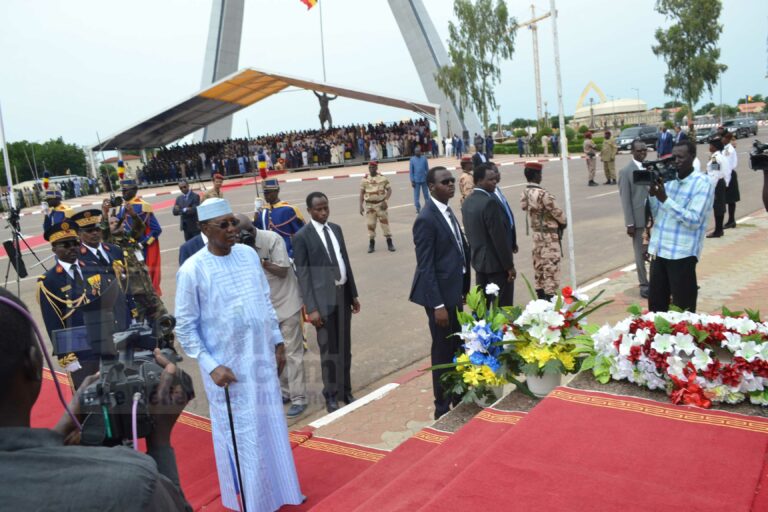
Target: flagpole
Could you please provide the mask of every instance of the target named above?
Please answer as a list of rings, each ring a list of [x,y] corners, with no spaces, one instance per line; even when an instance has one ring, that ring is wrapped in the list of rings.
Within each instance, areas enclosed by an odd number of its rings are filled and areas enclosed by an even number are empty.
[[[324,39],[322,15],[322,9],[323,1],[318,0],[319,10],[320,29],[321,41],[321,53],[323,76],[323,82],[326,82],[326,69],[325,62],[324,43]]]
[[[8,203],[13,211],[16,209],[16,200],[13,191],[13,183],[11,175],[10,161],[6,142],[2,112],[2,108],[0,106],[0,143],[2,143],[3,157],[6,174],[8,198]]]

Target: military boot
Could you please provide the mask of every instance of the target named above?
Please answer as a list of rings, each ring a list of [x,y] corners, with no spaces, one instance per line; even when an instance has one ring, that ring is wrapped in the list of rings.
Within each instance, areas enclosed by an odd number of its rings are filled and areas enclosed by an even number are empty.
[[[371,238],[369,242],[368,253],[371,253],[375,251],[375,240]]]
[[[393,244],[392,239],[391,237],[387,237],[386,239],[388,250],[391,252],[395,252],[396,249],[395,248]]]

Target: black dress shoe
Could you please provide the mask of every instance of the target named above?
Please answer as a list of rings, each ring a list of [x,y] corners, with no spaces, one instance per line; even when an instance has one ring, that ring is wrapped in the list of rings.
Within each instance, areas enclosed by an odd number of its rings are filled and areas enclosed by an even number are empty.
[[[724,224],[723,228],[726,229],[736,228],[736,226],[737,226],[735,221],[732,221],[725,224]]]
[[[610,185],[613,183],[611,182],[613,181],[609,180],[603,183],[605,184],[602,185]]]
[[[588,184],[588,186],[599,186],[596,182],[592,181],[589,181]]]
[[[715,231],[708,235],[706,235],[706,238],[717,238],[722,237],[724,233],[721,231]]]
[[[350,404],[356,400],[354,396],[350,393],[348,393],[344,395],[343,400],[346,404]]]
[[[332,413],[340,408],[338,402],[335,398],[330,399],[326,400],[326,408],[328,413]]]
[[[646,289],[642,289],[641,288],[640,293],[641,298],[647,299],[649,296],[649,291]]]

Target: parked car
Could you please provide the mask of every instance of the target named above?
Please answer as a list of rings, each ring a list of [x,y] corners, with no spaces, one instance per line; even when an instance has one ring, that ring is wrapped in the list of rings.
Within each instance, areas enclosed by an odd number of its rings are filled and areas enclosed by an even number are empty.
[[[757,122],[752,118],[738,118],[732,119],[723,122],[723,125],[728,131],[733,133],[735,138],[749,137],[751,135],[757,135]]]
[[[654,126],[640,125],[624,129],[616,138],[616,142],[619,150],[631,150],[631,144],[634,139],[639,139],[646,143],[647,147],[650,149],[655,149],[659,134],[658,128]]]
[[[696,144],[704,144],[709,143],[712,138],[717,134],[717,129],[713,127],[707,128],[701,128],[696,131]]]

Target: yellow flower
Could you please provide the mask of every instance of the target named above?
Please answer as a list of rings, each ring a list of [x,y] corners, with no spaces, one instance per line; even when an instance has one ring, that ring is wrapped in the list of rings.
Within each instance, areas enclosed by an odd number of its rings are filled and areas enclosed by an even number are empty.
[[[550,360],[555,358],[555,356],[550,349],[541,347],[543,348],[536,348],[534,351],[535,358],[538,363],[539,368],[541,368]]]
[[[574,369],[575,363],[575,359],[573,355],[569,352],[561,352],[557,354],[557,357],[561,362],[566,369],[570,371]]]
[[[465,383],[474,386],[479,386],[481,377],[480,369],[473,365],[469,365],[462,375],[462,378]]]
[[[469,364],[469,356],[466,354],[462,354],[457,358],[456,362],[459,363],[456,369],[458,372],[462,372],[466,370],[466,365]]]

